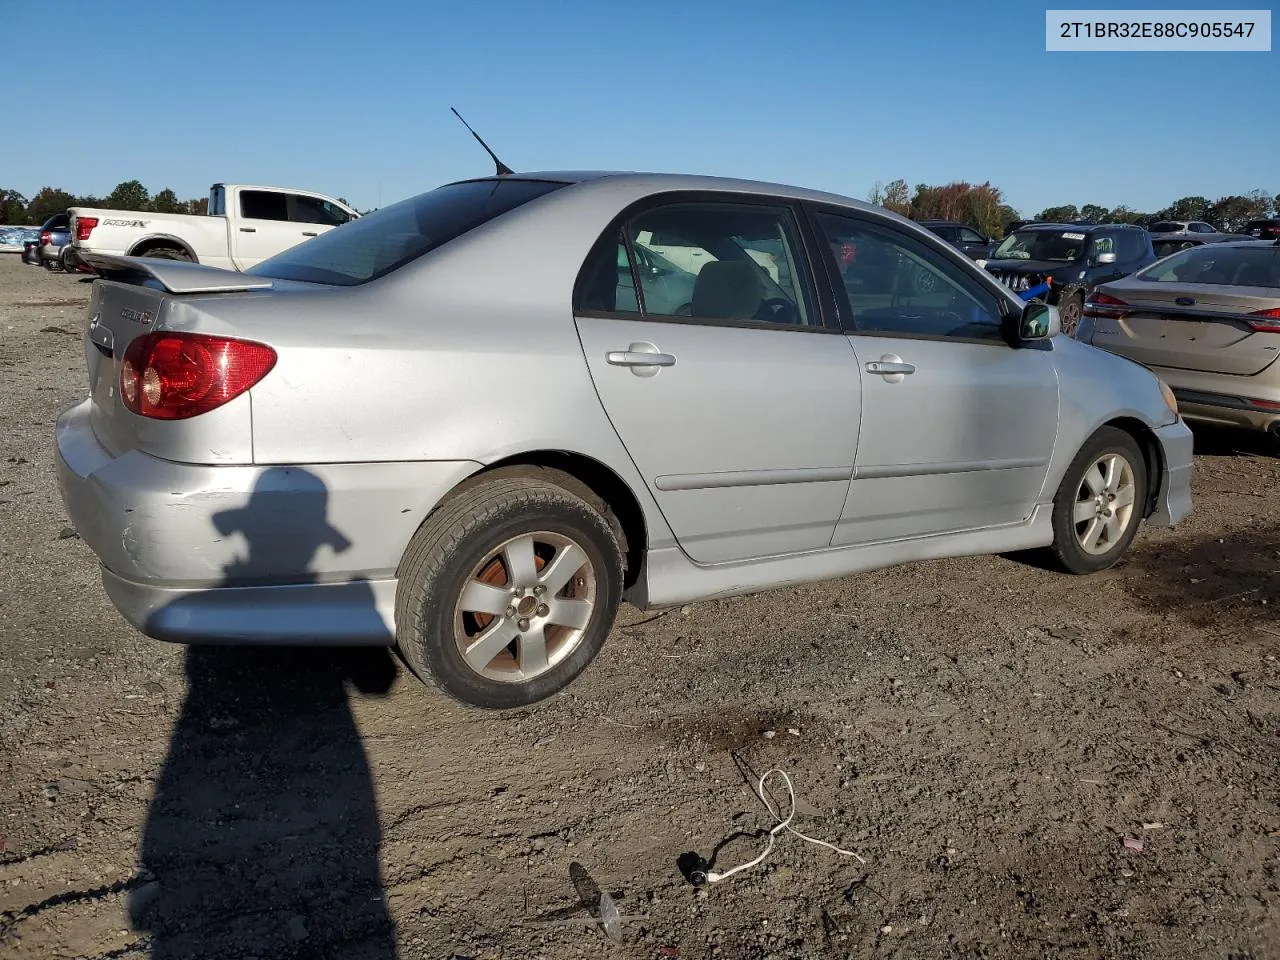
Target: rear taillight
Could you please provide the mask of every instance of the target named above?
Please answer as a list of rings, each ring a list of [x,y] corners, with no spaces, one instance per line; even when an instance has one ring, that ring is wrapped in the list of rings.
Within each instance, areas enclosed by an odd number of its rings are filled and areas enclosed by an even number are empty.
[[[1090,317],[1120,319],[1132,312],[1130,307],[1125,301],[1110,295],[1095,291],[1086,299],[1083,310],[1083,314]]]
[[[1254,332],[1280,333],[1280,308],[1274,308],[1260,311],[1249,314],[1252,319],[1248,321]]]
[[[76,240],[81,241],[88,240],[91,233],[99,222],[98,218],[88,217],[82,217],[76,219]]]
[[[42,246],[51,244],[52,240],[51,232],[46,230],[40,234],[40,243]]]
[[[223,337],[186,333],[153,332],[134,340],[127,350],[121,367],[120,382],[121,397],[127,409],[141,416],[164,420],[186,419],[213,410],[247,391],[269,373],[277,359],[275,350],[263,344]]]

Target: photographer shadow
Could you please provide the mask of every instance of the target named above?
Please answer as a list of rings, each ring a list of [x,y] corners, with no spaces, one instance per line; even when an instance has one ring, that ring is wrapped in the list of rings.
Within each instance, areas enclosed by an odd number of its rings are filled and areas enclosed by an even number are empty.
[[[130,890],[129,915],[135,929],[150,934],[153,958],[248,956],[394,958],[396,938],[386,903],[379,856],[381,838],[373,780],[348,695],[386,696],[397,674],[389,648],[282,648],[190,646],[186,654],[186,694],[155,789],[141,840],[142,882]],[[327,491],[320,478],[295,468],[265,471],[245,507],[217,515],[214,522],[224,536],[240,533],[248,544],[248,555],[224,568],[224,584],[244,583],[268,570],[297,582],[315,581],[311,568],[317,551],[326,544],[341,552],[351,544],[327,522]],[[356,616],[378,617],[370,588],[355,582],[348,589],[367,595]]]

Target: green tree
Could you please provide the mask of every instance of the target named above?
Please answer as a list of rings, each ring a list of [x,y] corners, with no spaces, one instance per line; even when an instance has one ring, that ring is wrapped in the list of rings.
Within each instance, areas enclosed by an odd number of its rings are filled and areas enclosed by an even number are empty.
[[[1221,198],[1211,205],[1206,219],[1224,232],[1240,232],[1249,221],[1264,218],[1267,214],[1267,204],[1264,198],[1236,195]]]
[[[1097,223],[1105,222],[1108,218],[1109,213],[1108,209],[1100,205],[1094,204],[1085,204],[1080,209],[1080,217]]]
[[[16,191],[0,188],[0,224],[7,225],[13,225],[25,223],[27,218],[27,210],[28,202],[26,197]]]
[[[185,206],[178,199],[175,192],[171,189],[166,187],[157,193],[150,201],[150,209],[155,212],[160,213],[177,214],[185,212]]]
[[[150,198],[148,190],[140,181],[132,180],[119,183],[104,201],[104,206],[110,209],[133,210],[145,211],[149,209]]]
[[[1080,212],[1075,205],[1064,205],[1046,208],[1036,216],[1037,220],[1049,222],[1070,222],[1080,218]]]
[[[1155,214],[1156,219],[1191,221],[1195,220],[1204,221],[1209,219],[1211,205],[1207,198],[1200,196],[1187,196],[1176,201],[1168,207]]]
[[[39,224],[55,214],[65,213],[69,207],[76,205],[76,198],[64,190],[45,186],[41,188],[28,204],[26,212],[27,223]]]
[[[908,185],[904,179],[895,179],[885,186],[883,204],[887,209],[904,216],[908,214],[910,209],[910,195]]]
[[[1132,210],[1126,206],[1120,205],[1110,211],[1106,219],[1110,222],[1125,224],[1142,225],[1151,221],[1152,217],[1148,214]]]

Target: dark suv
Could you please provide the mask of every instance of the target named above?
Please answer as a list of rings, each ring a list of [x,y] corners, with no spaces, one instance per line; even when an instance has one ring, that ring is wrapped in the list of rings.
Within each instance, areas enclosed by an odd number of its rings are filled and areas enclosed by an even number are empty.
[[[919,221],[920,225],[963,252],[972,259],[981,260],[989,257],[996,242],[970,225],[954,221],[929,219]]]
[[[1049,280],[1051,289],[1045,300],[1058,307],[1064,332],[1071,336],[1079,322],[1085,297],[1096,285],[1124,277],[1157,260],[1150,234],[1141,227],[1118,224],[1085,225],[1037,223],[1020,228],[1009,235],[998,245],[985,266],[986,270],[1015,292],[1029,290]]]

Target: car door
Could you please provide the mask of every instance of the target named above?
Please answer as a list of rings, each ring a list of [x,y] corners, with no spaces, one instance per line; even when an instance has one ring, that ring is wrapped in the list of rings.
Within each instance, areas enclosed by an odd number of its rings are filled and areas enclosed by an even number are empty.
[[[795,208],[785,202],[718,194],[711,199],[658,200],[635,211],[619,229],[602,237],[584,268],[575,297],[575,318],[589,371],[606,413],[684,551],[696,562],[717,563],[828,547],[848,490],[858,437],[861,385],[854,354],[812,278],[809,256]],[[676,269],[643,270],[633,251],[641,237],[680,241],[661,245],[702,255],[682,258]],[[777,241],[796,269],[779,285],[745,248],[744,240]],[[626,262],[634,273],[631,285],[618,280],[618,264]]]
[[[290,207],[289,212],[290,220],[300,225],[300,233],[303,240],[322,234],[349,221],[350,217],[347,212],[331,202],[322,198],[306,194],[288,194],[287,199]]]
[[[834,544],[859,544],[1021,523],[1029,517],[1044,482],[1056,435],[1059,401],[1052,349],[1010,347],[1002,334],[1001,297],[947,252],[882,218],[832,209],[814,211],[815,227],[832,251],[853,244],[857,255],[843,264],[833,256],[825,260],[837,291],[840,313],[863,378],[862,414],[854,477],[833,538]]]
[[[235,263],[242,271],[306,239],[304,232],[315,228],[295,221],[291,213],[292,195],[282,191],[243,189],[238,192],[239,218],[232,231]]]

